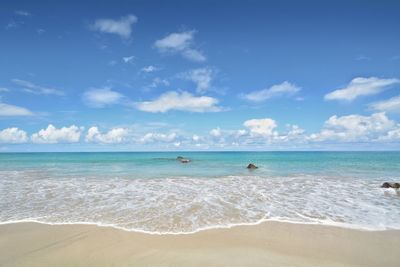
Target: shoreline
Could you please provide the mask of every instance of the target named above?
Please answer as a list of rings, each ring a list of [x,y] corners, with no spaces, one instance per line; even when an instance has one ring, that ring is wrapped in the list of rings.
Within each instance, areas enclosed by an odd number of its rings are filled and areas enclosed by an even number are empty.
[[[333,226],[310,224],[297,224],[271,221],[249,226],[236,226],[231,228],[206,230],[191,234],[175,235],[158,235],[124,231],[109,227],[76,224],[64,225],[51,225],[28,222],[13,223],[0,225],[0,266],[165,266],[389,266],[398,266],[398,247],[400,247],[400,230],[364,231]]]
[[[130,229],[122,227],[117,225],[93,222],[54,222],[45,222],[38,220],[23,219],[23,220],[8,221],[4,222],[0,222],[0,227],[4,225],[23,224],[37,224],[51,226],[92,226],[102,228],[108,228],[112,229],[126,232],[131,233],[137,233],[141,234],[162,236],[164,235],[168,236],[191,235],[196,234],[207,231],[218,230],[227,230],[238,227],[249,226],[256,226],[261,225],[267,223],[280,223],[298,225],[311,225],[326,227],[332,227],[351,230],[358,231],[374,232],[393,231],[400,231],[400,229],[394,228],[369,228],[357,225],[354,225],[346,223],[330,222],[331,223],[319,222],[305,222],[293,221],[281,219],[262,219],[256,222],[242,223],[222,225],[214,225],[201,228],[192,231],[182,232],[164,232],[150,231],[138,229]]]

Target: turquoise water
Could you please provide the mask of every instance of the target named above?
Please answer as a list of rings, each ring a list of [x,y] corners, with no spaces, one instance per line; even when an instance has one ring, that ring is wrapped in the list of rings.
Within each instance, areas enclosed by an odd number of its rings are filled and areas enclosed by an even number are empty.
[[[48,172],[52,175],[85,175],[120,176],[132,178],[159,178],[183,176],[204,177],[215,177],[227,175],[273,175],[315,174],[345,176],[374,177],[386,177],[397,176],[400,172],[400,152],[140,152],[136,153],[6,153],[0,154],[0,170],[35,170]],[[261,167],[257,172],[250,172],[244,168],[250,161]],[[193,161],[189,164],[177,164],[176,157],[180,155]]]
[[[0,222],[35,221],[46,223],[89,223],[112,226],[127,230],[155,233],[189,233],[204,229],[254,223],[269,220],[279,220],[300,223],[332,224],[347,227],[377,230],[393,228],[400,229],[400,194],[392,189],[381,189],[380,185],[385,181],[400,181],[400,152],[168,152],[132,153],[0,153]],[[183,164],[176,160],[177,155],[191,159],[191,163]],[[244,167],[251,162],[260,167],[256,170],[248,170]]]

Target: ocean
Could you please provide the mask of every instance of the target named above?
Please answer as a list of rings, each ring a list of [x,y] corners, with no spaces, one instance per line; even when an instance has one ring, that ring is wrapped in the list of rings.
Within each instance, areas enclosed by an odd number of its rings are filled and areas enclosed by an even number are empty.
[[[366,230],[400,229],[400,193],[393,189],[379,188],[384,181],[400,182],[400,152],[145,152],[111,153],[0,153],[0,224],[30,221],[51,224],[93,224],[127,230],[157,234],[179,234],[192,233],[206,229],[231,227],[236,225],[255,224],[265,221],[282,221],[295,223],[324,224]],[[192,162],[184,164],[176,160],[177,156],[189,158]],[[255,170],[249,170],[245,167],[251,162],[260,167]]]

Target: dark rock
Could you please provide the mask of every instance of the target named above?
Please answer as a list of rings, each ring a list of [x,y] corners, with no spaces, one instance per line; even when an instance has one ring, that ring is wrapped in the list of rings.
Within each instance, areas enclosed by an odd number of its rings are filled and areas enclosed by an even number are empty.
[[[249,165],[248,163],[247,169],[257,169],[258,168],[255,164],[251,163]]]
[[[182,163],[188,163],[192,160],[188,159],[187,159],[181,156],[179,156],[175,159],[181,162]]]
[[[399,189],[400,187],[400,183],[394,183],[384,182],[381,187],[382,188],[390,188]]]

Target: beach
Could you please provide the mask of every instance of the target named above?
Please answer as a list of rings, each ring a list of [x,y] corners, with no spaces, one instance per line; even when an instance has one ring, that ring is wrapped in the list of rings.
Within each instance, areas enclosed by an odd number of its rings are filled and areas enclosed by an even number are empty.
[[[398,258],[400,243],[399,191],[391,188],[381,188],[382,183],[393,180],[398,175],[400,153],[321,153],[315,152],[209,153],[190,152],[181,154],[192,161],[184,165],[176,160],[176,153],[56,153],[2,154],[0,164],[0,267],[107,266],[346,266],[399,266]],[[254,162],[260,167],[255,170],[248,170],[243,162]]]
[[[6,224],[0,226],[0,266],[14,267],[35,266],[139,266],[365,266],[398,266],[398,256],[400,244],[400,230],[374,231],[361,231],[330,226],[297,224],[278,222],[266,222],[259,225],[234,227],[229,229],[218,229],[202,231],[194,234],[166,235],[148,234],[124,231],[108,227],[100,227],[92,225],[49,225],[34,223],[24,223]]]

